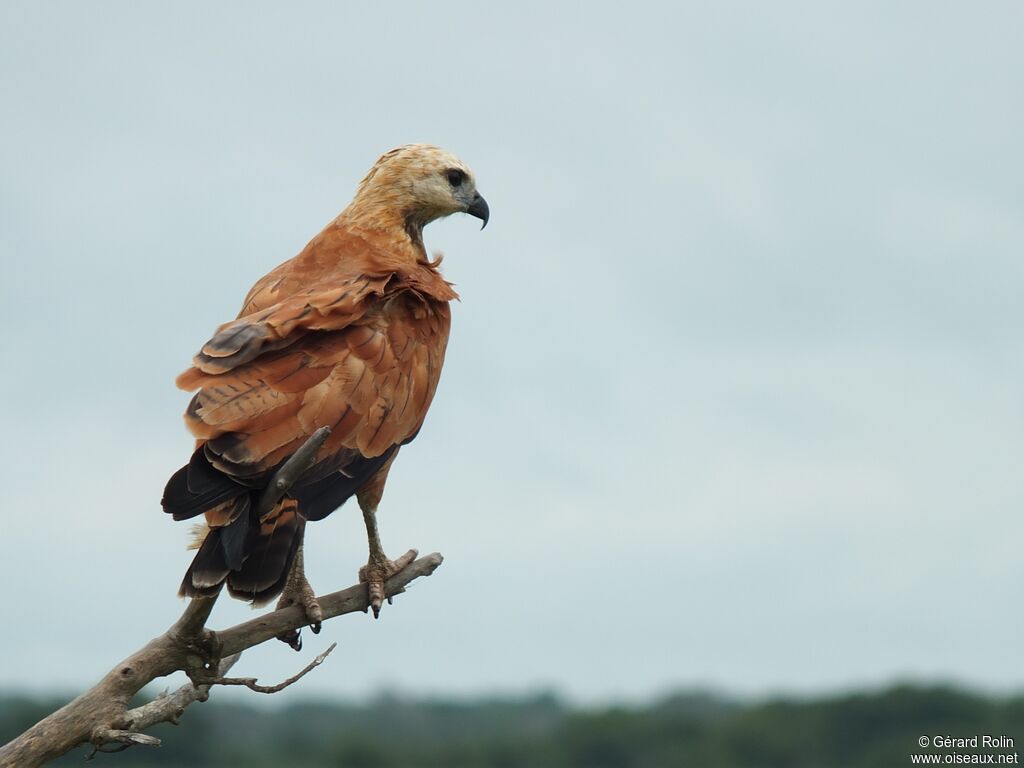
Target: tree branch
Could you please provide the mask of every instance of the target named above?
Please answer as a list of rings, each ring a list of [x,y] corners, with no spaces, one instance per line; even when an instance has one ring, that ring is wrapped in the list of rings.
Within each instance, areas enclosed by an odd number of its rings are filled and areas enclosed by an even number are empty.
[[[336,647],[338,643],[334,642],[323,652],[298,673],[288,678],[284,681],[274,686],[264,686],[258,684],[257,678],[231,678],[219,676],[213,680],[211,684],[226,685],[244,685],[255,692],[267,694],[277,693],[295,683],[313,669],[321,664]]]
[[[218,633],[223,655],[235,653],[263,642],[285,632],[304,626],[308,620],[300,607],[293,605],[244,622]],[[323,612],[324,621],[342,615],[355,612],[367,612],[369,608],[368,590],[365,582],[354,586],[317,598]],[[431,575],[444,561],[440,553],[432,553],[417,560],[385,582],[385,596],[393,597],[404,592],[409,583],[418,578]]]
[[[170,629],[118,664],[96,685],[0,749],[0,768],[38,766],[65,753],[79,744],[90,742],[101,748],[105,745],[158,744],[159,740],[147,736],[144,740],[132,740],[129,736],[160,722],[175,722],[191,703],[208,699],[210,685],[218,684],[241,652],[275,637],[281,633],[304,626],[307,620],[299,606],[289,606],[215,633],[202,627],[193,635],[182,634],[181,628],[200,610],[193,605],[211,598],[199,598],[191,601],[180,618]],[[359,611],[368,612],[369,602],[366,583],[354,586],[317,598],[324,611],[324,620]],[[176,671],[185,671],[193,676],[193,681],[171,694],[164,694],[144,705],[128,710],[128,703],[146,684]],[[401,594],[413,580],[431,574],[444,560],[438,552],[415,561],[385,582],[385,594],[389,597]],[[294,679],[302,676],[323,660],[319,658]]]
[[[140,732],[159,722],[175,723],[193,701],[206,701],[211,685],[245,685],[257,692],[272,693],[286,688],[323,662],[333,645],[295,676],[276,686],[259,686],[254,678],[225,678],[227,672],[244,650],[305,625],[309,621],[300,607],[292,605],[216,633],[205,627],[218,596],[191,599],[179,618],[168,630],[122,661],[96,685],[0,749],[0,768],[28,768],[41,765],[88,741],[93,744],[95,752],[120,751],[134,745],[159,746],[160,740]],[[275,474],[261,496],[256,510],[271,510],[309,466],[331,431],[327,427],[317,430]],[[325,620],[348,613],[369,610],[368,586],[364,583],[318,598]],[[403,592],[412,580],[432,574],[444,559],[436,552],[415,561],[385,582],[385,595],[390,598]],[[192,681],[171,694],[162,694],[148,704],[128,710],[129,703],[140,690],[155,679],[178,671],[184,671]]]
[[[196,685],[190,681],[173,693],[164,692],[148,703],[127,711],[124,718],[126,728],[135,731],[143,731],[155,724],[165,721],[178,726],[180,717],[184,712],[185,708],[195,701],[203,702],[208,699],[210,684]],[[239,659],[242,653],[238,653],[221,660],[217,672],[218,676],[226,675]]]

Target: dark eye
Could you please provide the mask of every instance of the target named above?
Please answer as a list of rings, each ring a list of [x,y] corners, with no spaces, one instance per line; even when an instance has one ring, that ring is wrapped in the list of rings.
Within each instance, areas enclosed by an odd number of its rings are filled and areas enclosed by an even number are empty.
[[[451,169],[446,172],[447,180],[452,187],[459,187],[465,181],[465,175],[463,171],[456,169]]]

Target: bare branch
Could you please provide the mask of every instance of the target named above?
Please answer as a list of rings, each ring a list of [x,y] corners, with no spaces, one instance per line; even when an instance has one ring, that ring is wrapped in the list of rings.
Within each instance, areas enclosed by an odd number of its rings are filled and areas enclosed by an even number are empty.
[[[138,732],[159,722],[175,722],[191,702],[207,700],[210,685],[225,673],[241,652],[286,632],[303,626],[309,621],[298,606],[289,606],[215,633],[195,623],[202,614],[204,622],[212,607],[212,597],[192,600],[172,627],[118,664],[96,685],[0,749],[0,768],[27,768],[40,765],[65,753],[79,744],[90,742],[100,751],[119,750],[135,744],[154,744],[147,735],[142,741],[132,740],[131,735],[142,736]],[[367,585],[363,583],[318,598],[325,620],[356,611],[367,612],[369,604]],[[193,676],[193,682],[139,707],[128,710],[129,702],[146,684],[176,671],[185,671]],[[443,561],[441,554],[433,553],[415,561],[384,583],[387,598],[401,594],[412,580],[432,574]],[[298,675],[297,679],[315,667],[315,663]]]
[[[269,694],[277,693],[296,682],[316,667],[320,665],[337,646],[335,641],[323,652],[298,673],[278,684],[273,686],[258,685],[257,678],[231,678],[220,676],[213,680],[211,684],[226,685],[244,685],[255,692]]]
[[[293,605],[258,617],[217,633],[224,654],[235,653],[263,642],[285,632],[305,626],[308,622],[301,608]],[[360,584],[317,598],[322,609],[324,621],[342,615],[355,612],[368,612],[369,602],[366,583]],[[385,597],[393,597],[405,591],[405,587],[415,579],[432,574],[443,563],[443,557],[438,553],[432,553],[417,560],[385,582]]]
[[[171,629],[174,633],[183,638],[192,638],[200,635],[217,599],[217,594],[209,597],[199,597],[190,600],[183,614]]]
[[[142,732],[156,723],[167,722],[177,725],[186,707],[196,701],[202,702],[208,700],[210,684],[196,685],[190,681],[172,693],[164,692],[148,703],[127,711],[124,717],[124,728]],[[240,658],[241,652],[222,659],[218,666],[217,675],[224,676]]]
[[[119,752],[131,746],[160,746],[160,739],[145,734],[115,729],[100,729],[93,733],[93,741],[95,745],[92,751],[85,759],[90,760],[99,752]]]
[[[0,768],[38,766],[87,741],[95,746],[90,757],[99,751],[120,751],[134,745],[159,746],[160,740],[139,732],[159,722],[176,722],[193,701],[206,701],[212,684],[244,685],[257,692],[272,693],[288,687],[324,661],[334,644],[295,676],[276,686],[259,686],[255,678],[225,678],[227,672],[244,650],[309,623],[299,606],[283,608],[218,633],[205,628],[218,596],[191,599],[180,618],[164,633],[118,664],[96,685],[0,749]],[[274,475],[257,504],[259,515],[271,509],[309,467],[331,431],[326,427],[317,430]],[[318,598],[324,620],[356,611],[366,612],[370,603],[365,583]],[[444,559],[435,553],[415,561],[385,582],[386,598],[402,593],[412,580],[432,574]],[[177,671],[185,671],[191,682],[144,705],[128,710],[129,702],[147,683]]]

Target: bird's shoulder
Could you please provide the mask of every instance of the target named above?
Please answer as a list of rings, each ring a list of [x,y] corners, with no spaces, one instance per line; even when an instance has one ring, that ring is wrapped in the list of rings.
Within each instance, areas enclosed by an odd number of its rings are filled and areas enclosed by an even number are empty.
[[[259,312],[287,300],[324,293],[345,293],[362,298],[377,298],[410,291],[429,302],[447,302],[459,297],[450,284],[444,279],[438,268],[440,260],[431,261],[410,242],[402,242],[400,237],[373,237],[375,233],[356,231],[340,226],[328,226],[312,240],[299,254],[278,266],[258,281],[247,295],[239,317]]]

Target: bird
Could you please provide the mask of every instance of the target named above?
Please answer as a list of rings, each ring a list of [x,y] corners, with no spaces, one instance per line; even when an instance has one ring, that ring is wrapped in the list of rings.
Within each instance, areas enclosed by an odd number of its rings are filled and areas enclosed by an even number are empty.
[[[400,449],[418,435],[439,383],[451,322],[450,302],[459,296],[439,271],[440,255],[429,259],[422,236],[426,224],[459,211],[489,223],[490,207],[477,190],[474,172],[452,153],[431,144],[407,144],[383,153],[359,184],[351,203],[296,255],[261,278],[249,292],[236,319],[220,326],[176,381],[178,387],[195,393],[184,412],[185,424],[197,441],[189,462],[171,475],[163,492],[162,507],[175,521],[203,517],[192,546],[197,549],[178,590],[183,597],[216,596],[225,584],[230,596],[261,606],[280,596],[278,607],[298,604],[316,632],[323,615],[304,572],[302,549],[306,524],[324,519],[355,495],[366,526],[369,557],[358,578],[367,584],[369,605],[377,618],[384,599],[384,581],[417,557],[414,549],[392,562],[383,551],[376,519],[387,478]],[[260,497],[277,470],[323,426],[331,430],[309,467],[270,510],[258,510]],[[281,638],[295,647],[296,634]]]

